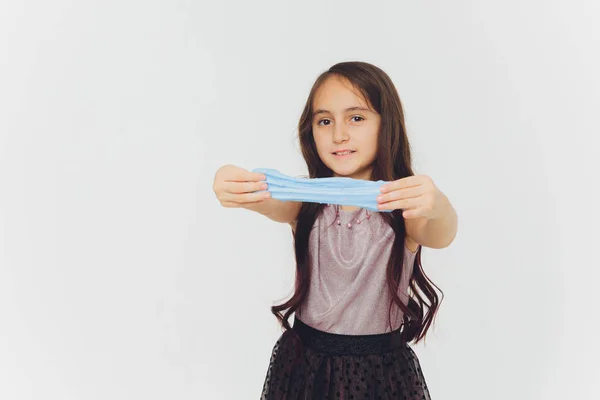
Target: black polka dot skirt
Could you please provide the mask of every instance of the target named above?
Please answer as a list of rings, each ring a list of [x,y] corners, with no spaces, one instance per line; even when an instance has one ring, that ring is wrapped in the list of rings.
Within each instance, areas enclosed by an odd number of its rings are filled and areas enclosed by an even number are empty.
[[[393,399],[430,400],[429,392],[417,356],[408,344],[402,341],[400,330],[383,334],[365,335],[346,335],[334,334],[318,330],[295,318],[292,329],[284,332],[274,345],[260,400],[306,400],[310,399],[349,400],[389,400]]]

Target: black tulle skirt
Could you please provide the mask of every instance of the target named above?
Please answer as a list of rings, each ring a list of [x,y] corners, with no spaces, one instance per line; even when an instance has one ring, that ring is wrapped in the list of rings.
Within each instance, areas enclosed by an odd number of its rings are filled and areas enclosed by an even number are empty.
[[[295,318],[292,329],[283,333],[274,345],[260,400],[303,400],[312,399],[349,400],[368,399],[377,400],[406,399],[430,400],[429,392],[417,356],[408,344],[401,339],[400,329],[389,333],[370,335],[346,335],[334,334],[318,330]]]

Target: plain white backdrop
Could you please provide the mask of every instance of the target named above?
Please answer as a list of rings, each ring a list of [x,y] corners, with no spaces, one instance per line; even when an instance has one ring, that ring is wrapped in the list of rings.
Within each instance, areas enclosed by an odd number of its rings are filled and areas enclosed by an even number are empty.
[[[291,229],[246,210],[221,208],[211,189],[216,168],[229,163],[249,169],[267,166],[295,176],[307,173],[296,139],[296,125],[309,90],[317,75],[338,61],[359,60],[376,64],[391,76],[403,101],[416,174],[427,174],[452,201],[459,215],[459,232],[452,246],[442,250],[423,248],[423,267],[445,294],[436,322],[425,343],[415,346],[434,400],[600,399],[598,204],[600,77],[600,7],[598,1],[333,1],[66,1],[5,1],[0,2],[0,398],[10,400],[259,399],[272,348],[281,331],[269,308],[292,294],[294,267]]]

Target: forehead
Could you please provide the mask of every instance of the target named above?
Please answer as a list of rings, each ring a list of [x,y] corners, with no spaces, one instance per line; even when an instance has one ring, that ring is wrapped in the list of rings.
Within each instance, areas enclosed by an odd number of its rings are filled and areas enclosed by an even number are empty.
[[[312,106],[313,110],[324,109],[333,112],[343,110],[347,108],[356,107],[371,108],[368,103],[358,89],[352,86],[349,81],[336,75],[332,75],[325,80],[317,90],[314,97]]]

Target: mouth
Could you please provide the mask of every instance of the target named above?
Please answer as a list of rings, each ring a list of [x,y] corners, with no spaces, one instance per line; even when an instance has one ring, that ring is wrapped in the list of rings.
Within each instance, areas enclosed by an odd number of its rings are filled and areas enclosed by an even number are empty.
[[[351,155],[357,151],[353,150],[345,149],[346,150],[337,151],[332,153],[334,156],[339,157],[347,157]]]

